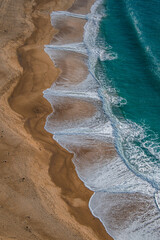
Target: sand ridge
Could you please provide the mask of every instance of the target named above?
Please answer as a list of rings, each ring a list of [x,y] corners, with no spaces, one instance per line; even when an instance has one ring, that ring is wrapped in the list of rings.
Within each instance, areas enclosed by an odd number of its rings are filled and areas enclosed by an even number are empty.
[[[52,135],[48,133],[44,130],[45,119],[52,110],[50,105],[43,97],[42,91],[49,87],[55,81],[61,71],[55,68],[52,62],[44,51],[44,44],[48,44],[55,32],[51,26],[49,13],[53,10],[63,10],[68,8],[74,2],[65,0],[54,1],[40,0],[35,1],[23,0],[0,0],[1,12],[1,30],[0,34],[1,38],[0,44],[1,50],[0,79],[1,83],[0,94],[0,114],[1,120],[0,135],[0,176],[1,180],[0,195],[0,238],[5,240],[14,239],[109,239],[101,223],[93,217],[88,208],[88,201],[92,193],[84,187],[83,183],[78,178],[71,160],[72,155],[68,153],[52,140]]]

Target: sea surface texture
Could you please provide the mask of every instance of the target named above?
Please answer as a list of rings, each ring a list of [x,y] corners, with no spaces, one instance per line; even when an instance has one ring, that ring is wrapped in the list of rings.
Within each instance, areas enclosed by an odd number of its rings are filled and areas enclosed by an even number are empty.
[[[160,102],[160,0],[118,0],[106,0],[88,1],[77,0],[68,12],[61,11],[51,13],[51,20],[54,27],[58,29],[57,34],[50,45],[45,46],[45,50],[56,65],[61,69],[61,73],[57,81],[51,88],[44,91],[44,96],[51,104],[54,112],[48,116],[45,128],[54,135],[54,139],[70,152],[74,153],[73,161],[78,175],[85,185],[94,192],[89,204],[90,209],[94,216],[98,217],[110,235],[116,240],[160,240],[160,234]]]

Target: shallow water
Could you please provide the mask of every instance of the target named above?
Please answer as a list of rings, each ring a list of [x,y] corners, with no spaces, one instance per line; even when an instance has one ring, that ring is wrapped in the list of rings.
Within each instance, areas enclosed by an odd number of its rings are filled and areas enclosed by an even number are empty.
[[[60,30],[50,45],[46,46],[45,50],[56,65],[61,68],[62,72],[55,84],[44,92],[44,96],[51,104],[54,112],[48,116],[45,128],[54,135],[54,139],[69,151],[74,153],[73,161],[78,175],[87,187],[95,192],[90,201],[89,206],[93,214],[101,220],[107,230],[113,238],[118,240],[143,239],[147,240],[151,239],[158,240],[160,235],[160,214],[159,210],[160,202],[159,192],[160,174],[160,154],[159,137],[160,133],[159,116],[160,107],[159,62],[159,56],[160,52],[158,48],[159,38],[159,28],[158,17],[160,5],[156,0],[149,2],[145,1],[119,0],[99,0],[95,2],[77,0],[69,12],[52,12],[51,17],[53,26]]]

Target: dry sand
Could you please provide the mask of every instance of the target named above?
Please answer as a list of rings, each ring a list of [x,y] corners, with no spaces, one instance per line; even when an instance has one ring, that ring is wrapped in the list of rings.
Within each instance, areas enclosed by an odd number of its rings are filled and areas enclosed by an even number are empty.
[[[44,239],[64,239],[73,240],[88,239],[92,240],[97,239],[111,239],[107,234],[99,220],[93,217],[88,207],[88,202],[92,192],[85,188],[83,184],[78,178],[71,160],[72,155],[68,153],[52,140],[52,135],[48,133],[44,130],[45,119],[52,110],[50,105],[43,97],[42,91],[50,86],[56,79],[60,71],[54,67],[52,62],[45,52],[43,46],[51,41],[54,31],[50,23],[50,12],[54,10],[64,10],[71,6],[73,0],[0,0],[0,107],[0,116],[1,120],[0,127],[0,239],[5,240],[17,239],[21,240]]]

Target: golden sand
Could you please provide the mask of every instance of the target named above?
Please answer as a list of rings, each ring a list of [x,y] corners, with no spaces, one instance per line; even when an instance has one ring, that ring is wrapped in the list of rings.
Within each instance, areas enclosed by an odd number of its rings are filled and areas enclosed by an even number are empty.
[[[0,131],[0,219],[0,239],[5,240],[17,239],[22,240],[43,239],[52,240],[57,239],[75,240],[88,239],[86,240],[110,239],[99,220],[92,216],[88,207],[88,202],[92,194],[92,192],[85,188],[83,184],[77,176],[71,159],[72,155],[68,153],[52,140],[52,135],[48,133],[44,130],[44,126],[47,115],[52,111],[50,104],[43,97],[42,91],[49,87],[56,79],[60,72],[53,64],[49,57],[44,51],[44,44],[49,44],[54,33],[54,31],[50,23],[50,12],[54,10],[63,10],[69,8],[74,0],[0,0],[0,97],[0,116],[1,120]]]

